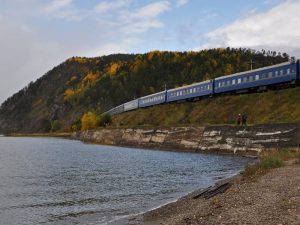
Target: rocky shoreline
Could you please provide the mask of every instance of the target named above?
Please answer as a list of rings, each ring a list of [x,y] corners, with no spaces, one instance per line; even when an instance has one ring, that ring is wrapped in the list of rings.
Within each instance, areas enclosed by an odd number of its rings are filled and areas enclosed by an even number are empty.
[[[183,151],[189,151],[205,153],[210,153],[214,152],[221,153],[245,155],[258,155],[264,150],[278,148],[297,148],[300,143],[300,124],[275,124],[273,125],[256,125],[244,127],[240,126],[225,125],[221,126],[191,127],[178,127],[150,129],[144,128],[105,128],[78,132],[73,134],[71,138],[86,142],[107,145],[111,145],[129,147],[134,147],[150,149],[155,149]]]
[[[265,224],[263,225],[286,224],[299,225],[300,217],[300,164],[295,164],[295,160],[289,160],[284,167],[274,169],[262,176],[254,179],[246,179],[241,175],[236,176],[218,183],[213,187],[203,190],[198,190],[182,198],[177,201],[138,216],[134,216],[108,224],[111,225],[197,225],[203,224],[207,225],[224,224]]]

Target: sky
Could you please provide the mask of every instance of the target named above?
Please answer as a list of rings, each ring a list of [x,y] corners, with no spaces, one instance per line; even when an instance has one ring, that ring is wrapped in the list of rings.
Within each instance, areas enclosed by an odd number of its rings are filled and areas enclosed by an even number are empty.
[[[286,53],[300,59],[300,0],[158,0],[0,0],[0,104],[11,95],[27,85],[30,81],[34,81],[58,64],[73,56],[85,56],[90,57],[106,55],[116,53],[143,53],[154,50],[181,51],[196,51],[209,48],[226,47],[244,47],[259,50],[263,49]]]

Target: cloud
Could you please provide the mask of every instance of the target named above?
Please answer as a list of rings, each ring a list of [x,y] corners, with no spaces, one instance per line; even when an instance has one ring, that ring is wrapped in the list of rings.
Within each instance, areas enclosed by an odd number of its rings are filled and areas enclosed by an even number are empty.
[[[178,7],[180,7],[187,4],[189,1],[190,0],[177,0],[176,5]]]
[[[224,47],[247,47],[261,50],[262,48],[270,50],[284,51],[292,55],[300,56],[300,32],[299,28],[300,20],[300,16],[299,12],[300,8],[300,1],[289,0],[278,5],[263,13],[259,13],[255,12],[245,18],[237,20],[230,24],[203,35],[207,42],[199,48]]]
[[[130,11],[123,11],[120,13],[119,24],[121,24],[121,33],[123,33],[126,37],[131,36],[142,33],[144,33],[153,28],[160,28],[164,27],[164,23],[159,20],[159,16],[168,11],[171,10],[171,6],[169,2],[170,1],[158,1],[135,9]]]
[[[162,14],[172,9],[169,1],[159,1],[151,3],[135,8],[131,5],[132,1],[128,0],[118,0],[116,1],[104,1],[95,6],[94,11],[99,14],[96,17],[98,21],[98,24],[102,27],[109,25],[109,27],[120,35],[125,36],[128,40],[128,35],[132,36],[138,34],[144,33],[153,28],[161,28],[165,25],[157,18]]]
[[[131,16],[134,18],[152,18],[156,17],[165,12],[169,10],[170,10],[170,5],[169,1],[161,1],[157,2],[151,3],[136,10],[134,12]]]
[[[82,14],[76,7],[73,2],[73,0],[53,0],[51,1],[43,7],[41,8],[40,13],[47,16],[51,18],[53,17],[55,18],[64,19],[68,21],[81,20],[83,15]]]
[[[104,1],[100,3],[94,7],[95,12],[100,13],[106,13],[113,10],[116,10],[129,5],[131,1],[121,0],[118,0],[114,1]]]

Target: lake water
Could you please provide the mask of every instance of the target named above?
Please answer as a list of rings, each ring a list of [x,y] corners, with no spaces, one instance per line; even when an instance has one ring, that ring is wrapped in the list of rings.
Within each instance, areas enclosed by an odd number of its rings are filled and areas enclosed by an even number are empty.
[[[159,151],[92,145],[84,144],[78,141],[50,138],[28,138],[0,137],[0,225],[31,225],[44,224],[48,225],[67,224],[105,224],[110,221],[129,215],[140,213],[169,202],[173,201],[195,189],[210,186],[218,180],[238,173],[250,159],[236,157]]]

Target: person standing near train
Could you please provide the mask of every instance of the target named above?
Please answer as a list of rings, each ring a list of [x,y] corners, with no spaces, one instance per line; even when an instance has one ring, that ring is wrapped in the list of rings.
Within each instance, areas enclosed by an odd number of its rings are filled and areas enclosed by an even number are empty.
[[[240,125],[241,123],[241,114],[238,114],[237,117],[236,121],[237,119],[237,125]]]
[[[242,125],[245,126],[246,126],[247,122],[247,114],[244,112],[243,111],[242,118]]]

